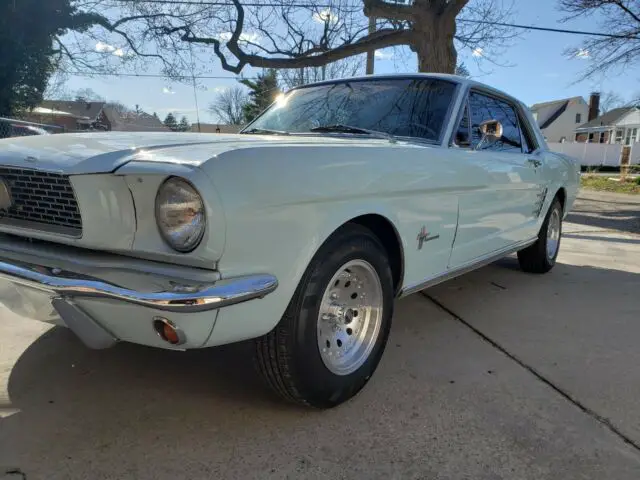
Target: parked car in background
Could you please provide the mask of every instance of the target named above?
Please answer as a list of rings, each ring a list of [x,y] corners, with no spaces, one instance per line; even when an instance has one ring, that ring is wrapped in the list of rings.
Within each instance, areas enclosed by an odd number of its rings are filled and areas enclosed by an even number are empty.
[[[0,119],[0,138],[4,138],[24,136],[43,135],[50,135],[51,133],[45,129],[36,125],[31,125],[23,122],[19,122],[7,119]]]
[[[486,85],[455,76],[416,74],[355,78],[308,85],[289,91],[239,134],[105,133],[70,134],[0,141],[0,301],[21,315],[70,327],[90,348],[106,348],[122,340],[166,349],[195,349],[254,339],[257,363],[268,384],[285,399],[319,408],[333,407],[352,397],[370,380],[384,351],[391,325],[395,300],[516,252],[523,271],[543,274],[554,266],[560,246],[563,220],[577,196],[579,169],[570,158],[550,152],[531,114],[521,102]]]

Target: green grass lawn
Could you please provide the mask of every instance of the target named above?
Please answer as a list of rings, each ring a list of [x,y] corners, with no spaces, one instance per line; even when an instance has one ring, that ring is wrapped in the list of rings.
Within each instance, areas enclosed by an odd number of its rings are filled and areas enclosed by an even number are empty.
[[[625,182],[619,182],[608,180],[608,177],[604,176],[597,176],[583,175],[581,178],[581,187],[584,188],[593,190],[632,194],[640,194],[640,176],[634,180],[629,180]]]

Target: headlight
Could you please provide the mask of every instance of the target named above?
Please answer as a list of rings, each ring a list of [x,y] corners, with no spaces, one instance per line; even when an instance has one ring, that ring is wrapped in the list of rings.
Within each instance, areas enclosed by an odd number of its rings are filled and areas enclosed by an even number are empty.
[[[201,197],[194,187],[187,181],[177,177],[171,177],[160,186],[156,198],[156,204],[155,208],[157,225],[165,241],[174,249],[180,252],[189,252],[196,248],[202,239],[205,230],[206,222],[204,205]]]

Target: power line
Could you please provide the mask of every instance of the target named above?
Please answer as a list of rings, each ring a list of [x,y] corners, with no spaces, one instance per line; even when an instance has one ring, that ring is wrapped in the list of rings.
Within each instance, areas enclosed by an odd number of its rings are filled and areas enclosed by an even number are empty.
[[[337,7],[362,9],[363,4],[342,5],[338,2],[328,3],[324,4],[320,3],[299,3],[271,2],[241,2],[242,7],[287,7],[310,8],[335,8]],[[141,3],[148,4],[171,5],[211,6],[234,6],[233,2],[225,1],[210,1],[196,2],[184,0],[115,0],[121,3]]]
[[[457,22],[514,28],[526,30],[570,34],[588,36],[594,36],[606,38],[623,39],[640,40],[640,37],[635,35],[613,34],[598,32],[564,29],[549,27],[541,27],[530,25],[486,21],[466,19],[458,19]],[[267,7],[327,8],[335,8],[339,7],[354,8],[361,8],[363,5],[342,5],[338,2],[323,4],[316,3],[256,2],[241,2],[243,7],[252,7],[256,8]],[[169,5],[215,6],[233,6],[235,5],[227,0],[211,1],[167,0],[116,0],[122,3],[139,3]]]
[[[126,77],[138,77],[161,78],[165,79],[170,78],[166,75],[158,74],[147,74],[125,73],[95,72],[71,71],[62,70],[63,73],[75,76],[103,76]],[[257,77],[246,77],[224,76],[201,76],[184,75],[176,77],[191,81],[192,78],[199,79],[218,79],[222,80],[257,79]]]
[[[611,38],[624,39],[640,40],[640,37],[633,35],[628,35],[610,34],[598,32],[582,31],[578,30],[560,29],[548,27],[540,27],[528,25],[484,21],[478,20],[458,19],[457,22],[480,24],[495,26],[501,26],[513,28],[560,33],[590,36],[595,36]]]

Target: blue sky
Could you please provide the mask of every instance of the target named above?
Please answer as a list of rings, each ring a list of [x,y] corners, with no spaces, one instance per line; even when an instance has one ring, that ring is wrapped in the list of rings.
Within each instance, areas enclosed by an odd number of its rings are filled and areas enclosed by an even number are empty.
[[[590,80],[574,84],[580,72],[586,65],[587,59],[567,59],[563,54],[566,48],[579,46],[583,36],[531,31],[527,31],[509,47],[499,61],[509,67],[495,66],[485,61],[479,69],[469,52],[461,52],[461,57],[475,78],[510,93],[528,104],[581,95],[586,98],[591,91],[613,91],[628,99],[640,93],[640,66],[623,74]],[[196,121],[196,110],[193,88],[185,84],[175,83],[159,78],[123,78],[105,77],[99,78],[71,77],[66,87],[70,90],[90,88],[109,100],[121,102],[129,106],[137,104],[147,112],[157,112],[162,119],[170,111],[179,116],[186,115],[192,123]],[[597,17],[590,17],[566,23],[558,23],[563,13],[556,11],[557,0],[518,0],[515,7],[516,11],[513,22],[523,24],[594,31],[598,30]],[[198,97],[200,122],[213,122],[217,120],[207,112],[207,107],[220,90],[236,84],[233,78],[226,80],[217,79],[199,80]],[[376,61],[376,73],[415,71],[415,64],[411,62],[405,66],[391,57],[392,51],[384,51]],[[210,75],[234,76],[214,64]],[[243,74],[250,76],[252,72],[248,70]]]

